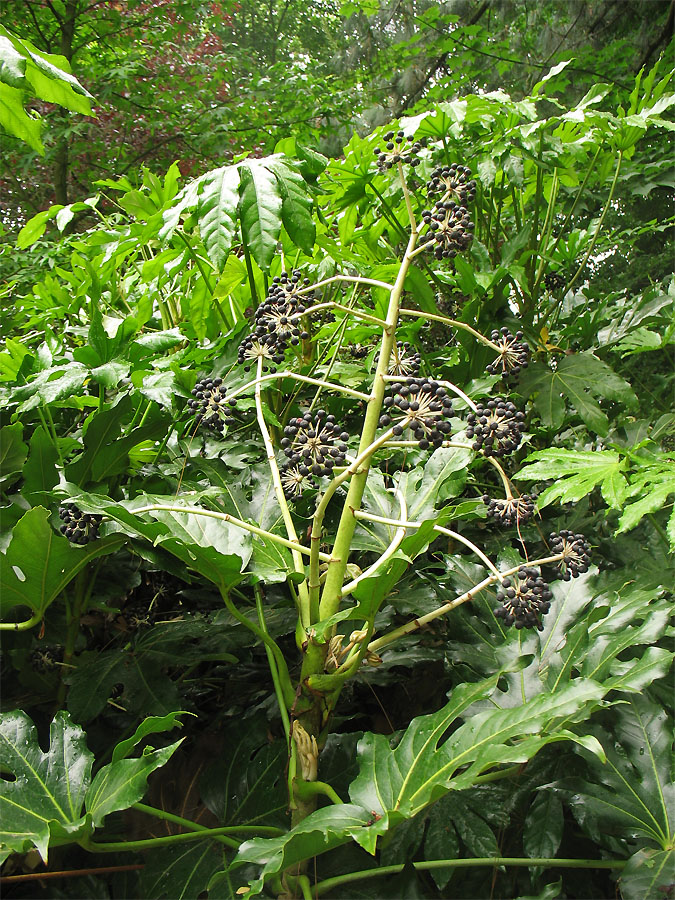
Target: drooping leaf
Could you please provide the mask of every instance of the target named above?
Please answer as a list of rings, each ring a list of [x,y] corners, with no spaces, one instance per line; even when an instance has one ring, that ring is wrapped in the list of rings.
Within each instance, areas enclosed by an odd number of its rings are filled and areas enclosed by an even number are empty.
[[[240,166],[241,175],[240,192],[240,209],[242,236],[257,264],[263,271],[267,271],[276,252],[282,222],[281,217],[282,200],[277,180],[274,175],[265,165],[265,160],[248,160]]]
[[[312,201],[307,192],[307,187],[305,181],[291,166],[290,161],[273,157],[268,162],[268,167],[274,174],[277,180],[282,201],[281,215],[284,226],[291,240],[306,253],[311,255],[316,235],[316,230],[311,214]]]
[[[221,272],[227,259],[236,232],[237,207],[239,199],[238,191],[240,178],[238,166],[225,166],[210,172],[204,177],[197,207],[197,213],[201,235],[210,259],[217,271]]]
[[[525,852],[529,857],[538,858],[551,858],[557,854],[562,838],[564,823],[564,817],[562,805],[558,796],[549,790],[544,789],[536,794],[526,817],[523,835],[523,844]]]
[[[555,483],[545,490],[538,498],[538,505],[540,509],[557,500],[565,502],[576,502],[591,492],[596,486],[600,486],[603,496],[611,506],[620,506],[627,487],[627,483],[622,473],[626,468],[626,461],[613,451],[577,451],[558,449],[548,449],[531,454],[526,460],[526,465],[513,477],[524,480],[555,479]]]
[[[26,512],[13,529],[11,542],[5,554],[0,555],[0,608],[4,617],[15,606],[26,606],[35,613],[42,613],[88,562],[100,556],[111,553],[123,543],[123,536],[115,535],[100,538],[82,547],[75,546],[64,537],[54,532],[48,523],[49,512],[38,506]]]
[[[80,815],[85,795],[91,779],[93,756],[87,748],[85,733],[72,723],[68,712],[59,711],[50,726],[50,744],[47,753],[40,748],[36,728],[24,711],[0,712],[0,765],[13,779],[0,778],[0,807],[2,811],[0,831],[0,859],[5,859],[12,851],[23,853],[35,846],[43,860],[47,861],[49,845],[56,841],[66,842],[87,836],[92,832],[90,818]]]

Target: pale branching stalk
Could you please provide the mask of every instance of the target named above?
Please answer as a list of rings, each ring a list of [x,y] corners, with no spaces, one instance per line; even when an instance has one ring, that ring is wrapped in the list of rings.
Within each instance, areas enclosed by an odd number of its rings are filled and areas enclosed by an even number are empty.
[[[353,592],[360,583],[367,578],[372,577],[382,565],[390,559],[398,549],[405,537],[408,524],[405,520],[407,519],[407,506],[405,497],[399,489],[395,487],[394,492],[399,501],[401,521],[397,523],[391,522],[398,526],[392,539],[389,545],[377,560],[357,577],[347,584],[342,587],[342,598]],[[355,515],[360,518],[366,518],[357,511]]]
[[[466,602],[473,600],[476,595],[494,583],[516,573],[526,562],[521,563],[502,572],[498,572],[487,577],[463,594],[423,616],[417,618],[371,642],[368,646],[368,651],[375,653],[382,648],[402,637],[420,630],[423,626],[456,608]],[[564,558],[564,553],[527,562],[527,566],[539,566],[559,562]]]

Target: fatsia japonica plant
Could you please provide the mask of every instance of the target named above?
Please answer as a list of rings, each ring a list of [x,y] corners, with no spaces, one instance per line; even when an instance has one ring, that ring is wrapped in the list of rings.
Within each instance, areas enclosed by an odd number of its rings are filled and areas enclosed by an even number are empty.
[[[643,131],[593,107],[604,95],[599,88],[566,117],[535,118],[541,83],[527,102],[476,94],[351,142],[343,160],[330,163],[289,139],[272,158],[246,159],[206,174],[179,191],[177,173],[100,184],[120,199],[97,198],[104,226],[74,240],[68,298],[54,280],[35,286],[29,328],[46,331],[46,295],[61,302],[64,336],[48,335],[34,354],[10,341],[0,359],[12,424],[2,429],[5,479],[21,489],[3,511],[9,524],[2,556],[2,629],[17,639],[12,658],[26,688],[50,679],[59,707],[45,753],[25,712],[2,713],[0,764],[16,778],[2,783],[3,854],[76,843],[90,854],[154,851],[139,879],[144,896],[341,896],[387,875],[413,879],[428,872],[430,896],[483,896],[473,881],[448,887],[455,868],[490,866],[621,870],[624,897],[657,896],[673,852],[661,730],[667,716],[642,690],[664,676],[672,654],[658,643],[667,626],[667,606],[656,571],[645,588],[593,565],[598,538],[575,507],[553,508],[552,501],[583,499],[591,450],[549,448],[544,427],[565,416],[571,431],[607,435],[599,388],[576,386],[590,372],[605,374],[609,400],[635,403],[630,385],[588,349],[575,370],[549,333],[596,245],[623,163]],[[218,732],[219,753],[196,746],[194,772],[175,813],[148,791],[147,777],[184,753],[181,741],[129,757],[146,738],[190,722],[194,711]],[[402,696],[411,666],[429,664],[414,688],[436,700],[383,730],[359,728],[365,687],[384,686]],[[130,809],[181,831],[113,841],[111,814]],[[587,184],[606,191],[600,214],[584,235],[568,229]],[[558,857],[566,814],[602,848],[602,858],[588,859],[588,842],[568,843],[569,857]],[[494,837],[514,816],[526,820],[518,851],[510,857]],[[550,453],[573,486],[518,490],[514,481],[551,479]],[[451,673],[439,702],[432,689],[439,652]],[[54,209],[21,232],[26,247],[39,237]],[[612,739],[612,706],[620,699],[624,748]],[[563,244],[580,256],[563,276],[556,270]],[[83,724],[87,723],[101,763],[94,776]],[[111,746],[104,722],[129,735]],[[633,778],[640,784],[627,801],[620,786]],[[602,837],[600,825],[609,818],[617,830]],[[55,774],[65,753],[66,785]],[[518,471],[529,444],[532,464]],[[587,174],[572,179],[572,161]]]

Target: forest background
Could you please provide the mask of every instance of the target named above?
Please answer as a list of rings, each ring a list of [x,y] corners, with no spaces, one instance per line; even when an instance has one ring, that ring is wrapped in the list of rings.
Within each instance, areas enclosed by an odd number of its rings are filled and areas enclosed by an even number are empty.
[[[0,99],[15,117],[0,137],[0,405],[0,459],[3,651],[3,772],[16,771],[13,754],[24,740],[48,787],[59,739],[74,744],[63,766],[69,785],[94,750],[98,794],[115,795],[120,764],[138,765],[127,798],[61,808],[58,828],[11,827],[3,873],[7,897],[233,897],[245,889],[281,896],[438,897],[663,897],[673,890],[673,816],[669,753],[673,711],[668,603],[674,579],[673,251],[672,70],[674,0],[467,0],[395,2],[127,0],[0,0],[1,25],[42,54],[55,54],[80,83],[61,90],[24,85],[3,56]],[[276,533],[279,525],[259,507],[261,449],[246,430],[218,448],[211,436],[194,439],[188,401],[199,377],[227,373],[255,309],[282,271],[276,248],[314,282],[341,272],[394,281],[406,224],[404,195],[377,170],[374,149],[398,122],[438,152],[459,154],[478,184],[476,239],[465,258],[417,268],[405,291],[424,313],[479,329],[522,328],[533,356],[512,395],[529,404],[526,440],[510,465],[514,483],[537,499],[538,520],[507,540],[495,533],[480,498],[495,486],[473,459],[429,467],[431,504],[419,516],[460,529],[460,537],[412,550],[371,618],[383,629],[425,614],[482,579],[480,560],[467,558],[464,537],[508,568],[529,538],[566,528],[583,532],[594,549],[592,570],[553,588],[561,612],[542,634],[526,640],[459,610],[357,672],[342,693],[320,763],[322,795],[314,831],[287,817],[289,739],[268,670],[271,643],[289,660],[304,649],[277,567],[289,564],[288,591],[296,596],[290,563],[266,547],[231,584],[239,606],[256,620],[266,584],[265,640],[245,632],[209,553],[247,553],[235,540],[180,530],[177,518],[138,523],[121,507],[140,492],[171,499],[182,489],[217,510],[216,489],[229,494],[223,509]],[[400,821],[388,807],[369,808],[385,779],[375,760],[385,734],[390,755],[465,690],[472,715],[516,704],[509,691],[558,697],[568,680],[603,685],[559,713],[541,708],[463,783],[438,782],[433,799]],[[496,385],[484,373],[489,354],[407,324],[400,336],[420,349],[427,372],[439,371],[479,401]],[[356,358],[375,366],[374,331],[344,331],[339,314],[311,331],[320,346],[359,349],[327,370],[357,392]],[[59,554],[58,509],[71,495],[88,515],[104,511],[114,523],[77,560]],[[205,174],[241,166],[253,180],[273,171],[278,185],[253,213],[244,186],[234,203],[194,184]],[[31,558],[69,572],[36,590],[37,568],[17,602],[15,566]],[[383,522],[355,539],[363,573],[390,538]],[[423,483],[424,461],[406,456],[410,500]],[[269,427],[278,440],[288,410],[271,392]],[[210,839],[171,844],[177,834],[199,827],[216,831]],[[459,699],[440,734],[466,727]],[[32,783],[20,803],[38,809],[45,791]],[[539,742],[519,758],[512,748],[537,733]],[[373,488],[369,510],[393,515]],[[186,740],[180,747],[163,734],[180,724]],[[50,880],[35,877],[46,870],[80,872]],[[292,512],[308,522],[312,512],[298,500]],[[372,845],[355,830],[379,829]],[[373,290],[374,310],[387,310]]]

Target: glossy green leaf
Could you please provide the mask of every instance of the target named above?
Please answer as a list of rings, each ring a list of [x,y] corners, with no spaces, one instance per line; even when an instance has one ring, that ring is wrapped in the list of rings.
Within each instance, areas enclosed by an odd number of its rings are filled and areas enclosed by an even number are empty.
[[[571,778],[561,780],[559,787],[581,824],[590,831],[595,840],[600,840],[605,829],[611,833],[622,832],[627,838],[637,834],[641,840],[665,850],[671,847],[675,828],[675,785],[671,772],[673,729],[669,716],[646,696],[638,695],[629,698],[628,702],[616,707],[615,737],[597,726],[591,729],[606,750],[607,763],[601,767],[594,758],[584,753],[589,767],[589,779]]]
[[[284,226],[291,240],[307,254],[312,254],[316,233],[314,222],[311,215],[312,201],[308,194],[306,184],[302,177],[293,169],[290,161],[273,157],[268,162],[268,167],[274,174],[277,180],[282,202],[281,216]]]
[[[602,687],[590,681],[579,679],[554,694],[540,694],[519,707],[503,709],[486,709],[475,714],[441,743],[448,729],[469,705],[488,696],[496,685],[496,676],[477,683],[460,685],[453,692],[453,699],[437,713],[414,719],[394,750],[390,749],[387,739],[380,735],[366,734],[359,745],[361,771],[349,790],[352,801],[385,814],[394,810],[407,817],[412,816],[448,791],[471,786],[477,776],[487,769],[497,765],[525,762],[552,740],[583,740],[557,725],[557,721],[568,723],[579,717],[585,718],[603,695]],[[594,752],[601,752],[596,740],[590,742]]]
[[[7,486],[17,479],[22,469],[28,453],[28,446],[22,441],[23,425],[17,422],[0,428],[0,485]]]
[[[239,169],[235,166],[227,166],[209,172],[204,178],[197,208],[197,212],[201,236],[211,261],[218,272],[222,271],[228,256],[236,231],[237,209],[239,198],[238,192],[240,177]]]
[[[56,466],[59,460],[58,454],[51,437],[45,428],[41,426],[36,428],[30,440],[30,451],[28,459],[23,468],[23,475],[24,481],[23,490],[24,494],[28,495],[34,492],[47,491],[54,487],[58,482],[59,478]]]
[[[622,900],[662,900],[669,895],[675,882],[675,851],[672,847],[664,850],[643,849],[634,854],[628,861],[620,876],[619,884]]]
[[[128,759],[119,759],[105,766],[97,773],[86,794],[85,803],[87,811],[91,816],[95,827],[102,825],[106,815],[112,812],[129,808],[143,797],[147,789],[147,779],[152,772],[166,764],[183,740],[182,739],[164,748],[144,753],[138,758]]]
[[[43,613],[82,568],[95,558],[113,552],[124,542],[120,534],[101,538],[82,547],[73,545],[64,537],[54,531],[48,523],[49,512],[38,506],[26,512],[13,529],[12,538],[6,553],[0,556],[0,608],[4,617],[16,606],[26,606],[35,613]]]
[[[68,713],[60,710],[50,725],[50,739],[48,751],[43,753],[38,741],[37,730],[28,716],[21,710],[0,713],[0,767],[13,778],[3,777],[0,781],[0,807],[2,811],[0,831],[0,858],[4,860],[11,851],[22,853],[36,846],[43,860],[47,861],[49,844],[55,841],[64,842],[88,836],[92,831],[90,818],[81,815],[85,794],[90,783],[93,755],[87,750],[85,733],[72,723]]]
[[[22,92],[4,83],[0,83],[0,126],[9,134],[23,141],[38,153],[43,154],[44,150],[40,135],[41,131],[41,119],[37,118],[35,114],[30,114],[25,111],[22,104]]]
[[[118,743],[113,750],[112,763],[125,759],[142,740],[150,734],[161,733],[183,725],[178,717],[182,715],[190,715],[184,711],[176,711],[164,716],[151,716],[144,719],[131,737]]]
[[[557,855],[562,839],[564,823],[564,817],[562,805],[558,796],[545,788],[536,794],[525,819],[523,835],[523,845],[525,852],[529,857],[540,858],[551,858]]]
[[[267,271],[276,252],[281,226],[281,215],[282,201],[277,180],[274,175],[265,165],[265,160],[248,160],[241,165],[240,210],[242,237],[258,265],[263,271]]]

